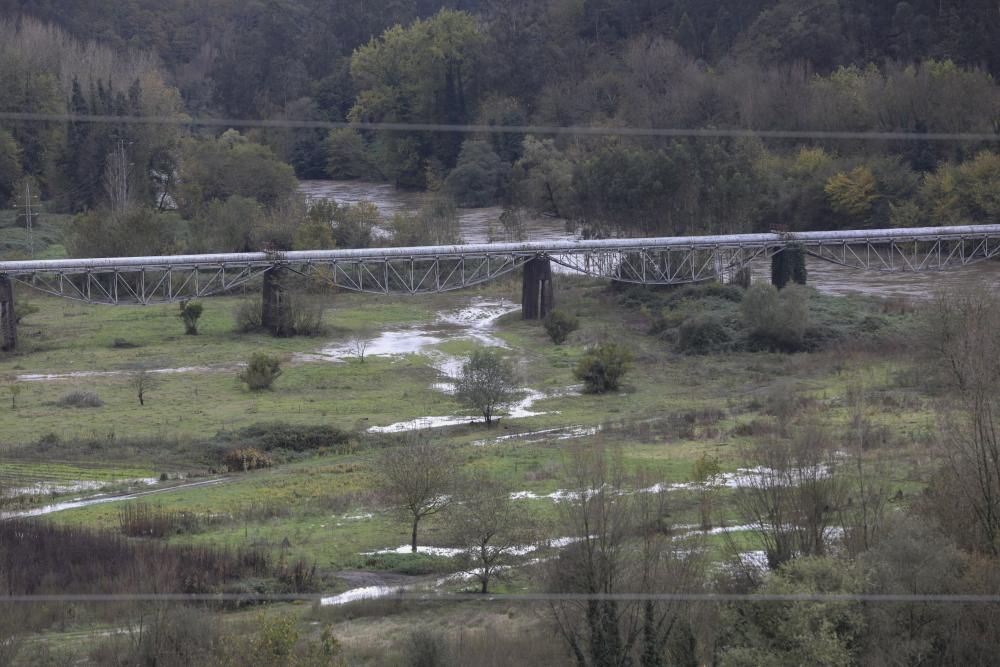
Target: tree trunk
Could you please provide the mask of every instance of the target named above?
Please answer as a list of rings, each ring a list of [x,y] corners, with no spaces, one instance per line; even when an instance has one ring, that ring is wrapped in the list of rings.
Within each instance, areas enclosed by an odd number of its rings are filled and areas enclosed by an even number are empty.
[[[417,534],[419,519],[419,517],[414,517],[412,526],[411,545],[411,552],[416,554],[417,550]]]

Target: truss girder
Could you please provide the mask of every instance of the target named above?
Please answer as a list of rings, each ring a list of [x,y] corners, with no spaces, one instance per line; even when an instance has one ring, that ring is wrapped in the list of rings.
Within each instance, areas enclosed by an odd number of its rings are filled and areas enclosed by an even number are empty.
[[[152,267],[135,270],[37,272],[11,276],[18,282],[46,294],[91,303],[112,305],[170,303],[230,292],[260,277],[270,266],[220,266],[207,269],[203,267]]]
[[[892,272],[932,271],[962,266],[1000,255],[1000,225],[991,226],[803,233],[548,242],[455,246],[162,257],[12,262],[0,262],[0,274],[47,294],[94,303],[121,304],[167,303],[229,292],[259,279],[263,274],[279,266],[337,288],[368,293],[430,293],[457,290],[488,282],[517,270],[534,257],[546,257],[571,271],[595,277],[640,284],[681,284],[728,278],[757,258],[769,258],[791,244],[802,246],[812,257],[857,270]]]

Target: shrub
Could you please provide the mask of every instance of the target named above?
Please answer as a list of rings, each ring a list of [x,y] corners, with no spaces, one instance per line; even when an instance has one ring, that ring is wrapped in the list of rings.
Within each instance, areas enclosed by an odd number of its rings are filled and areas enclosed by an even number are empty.
[[[579,320],[575,317],[569,314],[559,310],[552,310],[546,317],[544,321],[544,327],[551,340],[557,345],[562,344],[572,332],[576,331],[579,327]]]
[[[180,304],[180,311],[179,316],[184,323],[186,335],[198,335],[198,321],[203,312],[203,306],[198,303],[193,303],[189,301],[182,301]]]
[[[278,358],[262,352],[256,352],[251,357],[246,367],[239,374],[240,381],[244,383],[254,392],[271,388],[275,380],[281,375],[280,362]]]
[[[802,349],[804,337],[808,324],[808,293],[806,288],[796,285],[791,285],[780,291],[770,285],[759,283],[748,289],[742,303],[743,320],[748,332],[752,348],[791,352]]]
[[[225,452],[223,456],[223,462],[229,472],[244,472],[271,467],[273,461],[269,455],[254,448],[235,448]]]
[[[719,318],[709,315],[698,315],[684,321],[679,330],[679,335],[677,347],[680,352],[688,354],[705,354],[725,350],[732,338],[730,332]]]
[[[235,330],[240,333],[252,333],[261,331],[263,327],[262,322],[262,300],[258,297],[248,299],[241,301],[234,311],[235,325]]]
[[[95,392],[73,391],[62,396],[59,400],[59,405],[66,407],[84,408],[93,407],[102,407],[104,403]]]
[[[626,373],[632,361],[632,355],[625,347],[613,342],[606,341],[591,347],[578,362],[574,372],[575,377],[583,382],[585,393],[597,394],[617,390],[622,376]]]
[[[335,448],[342,453],[348,451],[349,439],[348,434],[332,426],[318,425],[293,425],[280,422],[273,423],[260,423],[243,428],[236,432],[219,434],[216,438],[222,441],[237,442],[245,446],[251,446],[264,451],[270,451],[283,449],[299,452],[309,451],[325,448]]]

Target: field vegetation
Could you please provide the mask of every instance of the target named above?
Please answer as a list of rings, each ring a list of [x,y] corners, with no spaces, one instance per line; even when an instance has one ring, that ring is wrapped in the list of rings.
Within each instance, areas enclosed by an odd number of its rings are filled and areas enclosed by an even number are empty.
[[[221,559],[259,558],[264,565],[200,584],[199,591],[259,594],[297,592],[331,595],[369,585],[447,592],[486,590],[498,593],[684,591],[708,585],[734,591],[869,592],[873,574],[926,540],[961,564],[933,592],[974,590],[991,565],[989,499],[960,499],[947,479],[970,473],[970,459],[943,456],[947,419],[975,425],[974,411],[941,411],[955,374],[918,354],[929,322],[962,322],[989,293],[972,293],[945,319],[932,319],[947,302],[907,305],[862,297],[827,297],[809,288],[789,287],[780,292],[709,285],[668,290],[620,289],[569,277],[559,279],[560,308],[579,321],[579,329],[555,346],[541,323],[523,322],[515,312],[498,318],[490,332],[506,345],[490,352],[514,366],[522,386],[542,394],[525,417],[510,420],[499,407],[493,429],[441,388],[440,354],[468,359],[479,347],[457,336],[410,355],[368,355],[363,363],[348,349],[356,331],[417,331],[434,324],[432,311],[514,296],[515,283],[499,283],[474,294],[393,298],[338,294],[328,297],[329,340],[236,334],[239,298],[206,299],[198,337],[186,336],[174,308],[109,309],[35,297],[39,311],[24,320],[26,346],[0,361],[5,382],[22,387],[15,406],[2,409],[4,488],[51,484],[5,500],[5,512],[23,511],[94,493],[137,493],[134,499],[63,509],[34,520],[57,539],[91,539],[145,563],[146,549],[183,559],[187,548]],[[467,638],[487,653],[498,651],[531,619],[564,629],[562,648],[520,646],[517,654],[568,662],[578,649],[590,664],[606,664],[614,651],[700,661],[707,652],[742,665],[773,649],[775,626],[760,627],[768,602],[732,607],[701,603],[583,609],[530,602],[504,601],[505,614],[486,603],[365,601],[331,607],[273,602],[255,612],[295,630],[296,655],[325,650],[319,627],[336,639],[336,658],[356,664],[392,654],[405,663],[422,650],[452,662],[468,655]],[[53,652],[69,650],[68,637],[89,637],[74,649],[92,656],[123,649],[100,629],[134,622],[134,608],[89,605],[67,626],[54,605],[18,626],[17,641],[42,642]],[[808,642],[788,650],[808,662],[860,657],[871,632],[901,632],[897,615],[845,605],[828,613],[845,615],[836,632],[800,621],[827,644]],[[591,395],[576,382],[577,367],[611,332],[632,357],[617,391]],[[214,632],[235,638],[249,613],[229,607],[201,609],[174,605],[156,612],[176,632],[190,632],[190,615],[209,614]],[[269,392],[250,392],[237,378],[251,351],[274,356],[284,372]],[[371,431],[406,419],[445,414],[468,414],[468,422],[412,434]],[[411,509],[387,479],[410,480],[429,461],[442,471]],[[707,318],[726,330],[726,344],[691,348],[683,329]],[[195,368],[160,374],[142,405],[136,400],[133,367],[165,370],[182,357]],[[444,630],[443,620],[457,614],[489,619],[488,629]],[[769,336],[786,336],[786,325],[801,334],[795,349],[762,343],[762,318]],[[100,395],[101,406],[66,408],[61,399],[75,391]],[[981,656],[986,638],[972,634],[945,650]],[[751,619],[731,632],[705,632],[731,613]],[[98,579],[82,575],[75,591],[104,591]],[[751,299],[772,300],[773,316],[745,305]],[[101,488],[59,488],[65,480],[101,482]],[[967,449],[975,454],[975,433],[955,427]],[[961,622],[976,625],[984,609],[970,606]],[[960,523],[954,513],[964,502],[979,503]],[[662,629],[638,643],[633,639],[648,623]],[[338,361],[317,352],[340,345],[347,351]],[[190,592],[168,577],[158,590]],[[878,590],[898,591],[892,578],[877,580]],[[387,644],[381,629],[407,627]],[[592,614],[622,622],[592,626]],[[944,340],[964,341],[961,323]],[[62,377],[84,367],[101,375]]]

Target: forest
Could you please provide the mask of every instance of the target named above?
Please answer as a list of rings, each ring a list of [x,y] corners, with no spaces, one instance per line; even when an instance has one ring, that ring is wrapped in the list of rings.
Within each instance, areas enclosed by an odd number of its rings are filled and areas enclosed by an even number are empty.
[[[994,223],[1000,211],[994,194],[1000,181],[1000,91],[994,78],[1000,69],[998,9],[990,2],[861,3],[844,0],[784,0],[780,2],[592,1],[588,0],[358,3],[296,0],[188,2],[54,3],[0,2],[0,111],[174,119],[174,124],[3,121],[0,125],[0,207],[17,205],[29,181],[56,212],[77,214],[114,208],[107,181],[117,162],[128,165],[127,228],[142,231],[133,237],[101,228],[127,252],[137,244],[149,253],[186,249],[223,250],[292,246],[293,233],[274,235],[274,216],[292,228],[307,221],[306,210],[295,202],[294,177],[372,180],[438,194],[442,202],[398,236],[398,243],[449,237],[428,230],[447,225],[448,204],[469,207],[493,205],[561,219],[587,236],[676,234]],[[604,128],[609,136],[527,135],[502,131],[473,133],[256,128],[196,127],[184,126],[188,119],[248,120]],[[740,137],[674,139],[615,135],[614,128],[747,130]],[[208,209],[255,220],[226,240],[203,236],[199,222]],[[69,233],[84,240],[111,218],[80,216]],[[889,138],[844,140],[823,136],[823,132],[890,132]],[[818,132],[813,139],[762,139],[752,131]],[[86,254],[94,249],[69,242],[69,253]],[[937,135],[966,135],[964,140],[940,141]]]

